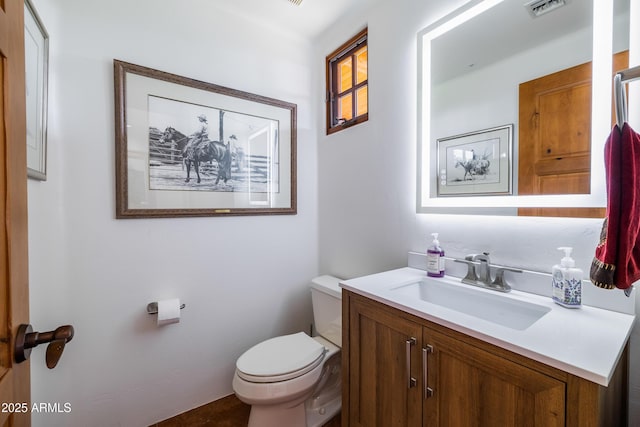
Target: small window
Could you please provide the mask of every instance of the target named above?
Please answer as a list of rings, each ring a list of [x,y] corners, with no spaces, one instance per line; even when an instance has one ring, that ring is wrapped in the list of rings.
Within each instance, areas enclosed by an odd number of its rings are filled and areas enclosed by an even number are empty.
[[[367,29],[365,29],[343,45],[326,58],[327,78],[327,135],[355,124],[361,123],[368,120],[368,64]]]

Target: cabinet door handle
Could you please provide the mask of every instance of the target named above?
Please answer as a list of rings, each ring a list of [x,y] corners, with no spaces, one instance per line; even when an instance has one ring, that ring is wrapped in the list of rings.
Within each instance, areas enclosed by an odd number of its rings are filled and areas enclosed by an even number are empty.
[[[428,354],[433,353],[433,345],[428,345],[422,349],[423,376],[424,392],[424,399],[430,398],[433,394],[433,389],[428,386]]]
[[[406,359],[407,381],[407,387],[410,388],[415,387],[417,383],[416,379],[411,376],[411,347],[417,343],[416,337],[412,337],[406,341]]]

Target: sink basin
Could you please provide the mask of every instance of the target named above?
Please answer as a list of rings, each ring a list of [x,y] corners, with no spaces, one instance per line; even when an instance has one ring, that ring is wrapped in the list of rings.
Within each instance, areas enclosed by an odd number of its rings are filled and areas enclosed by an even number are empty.
[[[537,304],[511,298],[503,294],[493,294],[494,291],[486,291],[463,285],[447,283],[442,281],[444,279],[423,279],[423,280],[394,288],[390,291],[395,294],[417,299],[504,326],[516,330],[525,330],[551,310],[550,308]]]

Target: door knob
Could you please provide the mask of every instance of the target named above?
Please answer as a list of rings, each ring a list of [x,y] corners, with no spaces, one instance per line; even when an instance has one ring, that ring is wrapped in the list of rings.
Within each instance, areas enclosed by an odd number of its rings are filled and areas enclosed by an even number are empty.
[[[48,343],[46,354],[46,364],[49,369],[53,369],[57,364],[61,356],[67,342],[71,341],[74,335],[74,328],[70,325],[65,325],[59,327],[53,331],[45,332],[33,332],[33,327],[29,324],[20,324],[15,342],[14,358],[17,363],[23,362],[29,358],[32,348],[44,343]]]

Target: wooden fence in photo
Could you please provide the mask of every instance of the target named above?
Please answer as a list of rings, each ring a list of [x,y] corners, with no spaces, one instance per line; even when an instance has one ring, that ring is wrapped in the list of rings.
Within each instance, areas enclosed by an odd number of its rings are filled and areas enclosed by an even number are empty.
[[[174,178],[178,170],[183,171],[186,178],[186,167],[183,162],[183,156],[181,150],[170,144],[162,144],[158,141],[162,133],[154,128],[150,128],[149,135],[149,163],[151,171],[150,175],[156,178],[166,177],[168,179]],[[231,172],[231,179],[238,182],[246,182],[249,176],[252,183],[266,183],[268,176],[268,158],[265,156],[244,155],[241,160],[238,155],[232,155]],[[209,179],[217,177],[218,169],[218,165],[216,161],[200,163],[200,172],[202,179]],[[195,179],[195,172],[192,167],[191,173],[191,177]]]

